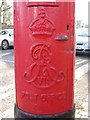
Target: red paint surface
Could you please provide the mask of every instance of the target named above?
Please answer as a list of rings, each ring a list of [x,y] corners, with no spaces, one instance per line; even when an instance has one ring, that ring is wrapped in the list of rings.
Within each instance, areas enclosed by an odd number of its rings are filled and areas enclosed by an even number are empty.
[[[67,111],[72,109],[74,102],[73,103],[74,95],[74,84],[73,86],[74,80],[74,73],[75,51],[74,47],[75,45],[75,41],[73,33],[74,29],[74,15],[75,3],[73,2],[68,2],[46,3],[32,3],[18,2],[14,2],[14,38],[15,50],[14,48],[15,56],[15,72],[16,94],[16,103],[19,108],[25,112],[32,114],[39,114],[46,115],[59,114]],[[67,30],[67,25],[69,25],[69,30]]]

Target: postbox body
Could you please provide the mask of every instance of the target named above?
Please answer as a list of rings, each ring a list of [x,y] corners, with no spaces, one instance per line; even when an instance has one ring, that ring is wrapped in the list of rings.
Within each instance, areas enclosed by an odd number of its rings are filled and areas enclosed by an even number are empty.
[[[16,105],[18,108],[26,113],[34,115],[52,115],[61,114],[66,112],[70,110],[72,110],[74,103],[74,70],[75,52],[74,25],[74,15],[75,3],[73,2],[36,2],[38,3],[30,2],[15,2],[14,5],[14,41],[15,63],[15,73],[16,95]]]

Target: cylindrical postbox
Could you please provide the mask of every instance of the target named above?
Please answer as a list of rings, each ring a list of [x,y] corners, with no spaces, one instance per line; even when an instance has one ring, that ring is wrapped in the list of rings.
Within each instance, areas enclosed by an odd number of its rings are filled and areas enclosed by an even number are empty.
[[[48,118],[63,117],[67,117],[69,118],[74,117],[74,69],[75,63],[74,65],[75,57],[75,50],[74,27],[74,23],[75,15],[74,17],[75,2],[28,2],[30,1],[24,2],[20,2],[16,1],[15,3],[14,1],[14,41],[15,63],[15,77],[16,93],[15,116],[15,117],[22,118]]]

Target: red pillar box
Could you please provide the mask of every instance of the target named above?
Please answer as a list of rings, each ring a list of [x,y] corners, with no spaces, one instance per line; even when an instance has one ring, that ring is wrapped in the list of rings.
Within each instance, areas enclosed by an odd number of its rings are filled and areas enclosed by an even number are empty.
[[[75,50],[74,27],[74,17],[75,2],[14,2],[14,44],[15,50],[14,48],[15,56],[15,74],[16,94],[15,117],[21,118],[21,117],[25,118],[29,117],[30,118],[43,118],[52,117],[50,118],[59,117],[74,117],[74,108],[73,110],[74,104],[74,71],[75,63],[74,65],[75,59]]]

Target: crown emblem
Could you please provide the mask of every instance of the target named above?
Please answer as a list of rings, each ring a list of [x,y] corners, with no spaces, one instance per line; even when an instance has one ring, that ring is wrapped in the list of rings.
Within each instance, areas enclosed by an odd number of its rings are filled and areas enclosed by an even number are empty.
[[[42,35],[51,36],[53,33],[55,29],[54,25],[53,24],[49,19],[46,14],[45,9],[41,9],[36,19],[34,19],[31,23],[29,27],[32,32],[32,35]]]

